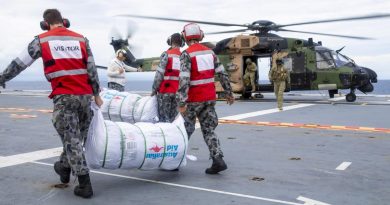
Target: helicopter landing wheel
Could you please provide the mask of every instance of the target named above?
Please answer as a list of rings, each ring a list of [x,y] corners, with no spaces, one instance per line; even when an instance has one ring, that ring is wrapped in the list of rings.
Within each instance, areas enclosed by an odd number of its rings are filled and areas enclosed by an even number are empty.
[[[346,95],[346,101],[349,102],[354,102],[356,99],[356,94],[352,93],[350,93]]]
[[[264,98],[264,95],[260,94],[262,93],[257,93],[253,96],[256,98],[260,99]]]

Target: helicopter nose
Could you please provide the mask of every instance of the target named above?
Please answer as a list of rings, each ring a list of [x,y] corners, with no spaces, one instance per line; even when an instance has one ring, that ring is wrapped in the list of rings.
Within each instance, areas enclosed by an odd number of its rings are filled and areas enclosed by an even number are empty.
[[[371,69],[370,69],[366,67],[361,67],[362,71],[368,74],[369,78],[372,83],[377,83],[377,76],[376,72]]]
[[[372,92],[374,90],[374,86],[370,83],[368,83],[362,86],[358,87],[359,90],[364,93],[368,92]]]
[[[377,82],[376,73],[370,69],[364,67],[360,67],[357,74],[356,72],[354,76],[355,85],[357,85],[357,89],[364,93],[371,92],[374,90],[374,86],[371,84]]]

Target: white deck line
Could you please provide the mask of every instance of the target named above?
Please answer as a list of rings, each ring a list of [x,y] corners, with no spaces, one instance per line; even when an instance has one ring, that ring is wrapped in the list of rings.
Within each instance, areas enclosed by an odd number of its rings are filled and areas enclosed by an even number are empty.
[[[334,170],[341,170],[341,171],[346,169],[353,163],[351,162],[343,162]]]
[[[0,168],[9,167],[7,166],[12,166],[25,163],[44,159],[54,157],[56,157],[60,155],[63,149],[62,147],[58,147],[56,148],[48,149],[31,152],[20,154],[3,157],[0,157]]]
[[[218,119],[229,120],[239,120],[247,118],[259,116],[269,114],[280,112],[278,108],[274,108],[272,109],[262,110],[254,112],[245,113],[241,114],[228,116],[220,118]],[[316,104],[298,104],[296,105],[287,106],[283,107],[283,109],[284,111],[289,110],[306,107],[311,106]],[[198,123],[196,123],[195,128],[196,129],[200,128],[200,124]]]
[[[262,110],[254,112],[247,113],[235,115],[223,117],[219,119],[230,120],[240,120],[246,118],[254,117],[263,115],[275,113],[280,112],[278,108],[274,108],[272,109]],[[283,107],[283,111],[291,110],[305,107],[312,106],[315,104],[299,104],[295,105],[287,106]]]
[[[330,98],[329,101],[334,101],[332,102],[337,101],[345,100],[345,97],[338,97],[336,98]]]
[[[189,189],[208,192],[221,194],[239,197],[264,201],[272,202],[281,204],[296,205],[303,205],[300,203],[290,202],[276,199],[261,197],[250,195],[236,193],[217,190],[199,187],[193,186],[184,185],[173,183],[160,181],[141,178],[128,176],[124,175],[110,173],[106,172],[91,170],[92,173],[103,175],[116,177],[134,180],[164,185]],[[33,163],[42,165],[53,166],[52,164],[40,162],[31,162]]]

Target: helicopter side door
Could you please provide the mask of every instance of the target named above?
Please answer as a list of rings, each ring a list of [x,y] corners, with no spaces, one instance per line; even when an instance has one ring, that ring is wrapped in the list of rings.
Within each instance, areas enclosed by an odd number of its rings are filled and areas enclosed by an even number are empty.
[[[340,84],[339,73],[331,54],[330,51],[326,50],[316,50],[316,71],[315,69],[316,74],[316,78],[312,83],[312,87],[313,89],[324,90],[337,90]]]
[[[290,88],[292,90],[305,90],[310,89],[310,82],[312,74],[307,69],[305,63],[305,53],[302,51],[299,51],[295,52],[290,52],[286,57],[284,60],[284,66],[290,73],[290,77],[291,81]]]

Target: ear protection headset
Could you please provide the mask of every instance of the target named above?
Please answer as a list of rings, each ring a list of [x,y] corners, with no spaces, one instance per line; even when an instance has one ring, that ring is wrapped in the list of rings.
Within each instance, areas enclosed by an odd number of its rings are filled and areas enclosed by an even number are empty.
[[[40,24],[41,29],[44,30],[49,30],[50,28],[49,24],[45,21],[41,21]],[[64,27],[69,28],[70,26],[70,21],[68,19],[64,18],[63,17],[62,22],[64,26]]]
[[[116,52],[116,56],[119,57],[126,57],[126,53],[128,53],[123,49],[118,49]]]
[[[168,45],[171,46],[172,46],[172,36],[176,34],[176,35],[180,35],[180,45],[178,46],[183,47],[185,46],[185,40],[183,40],[182,36],[180,34],[176,33],[174,34],[172,34],[172,35],[168,37],[167,42]]]

